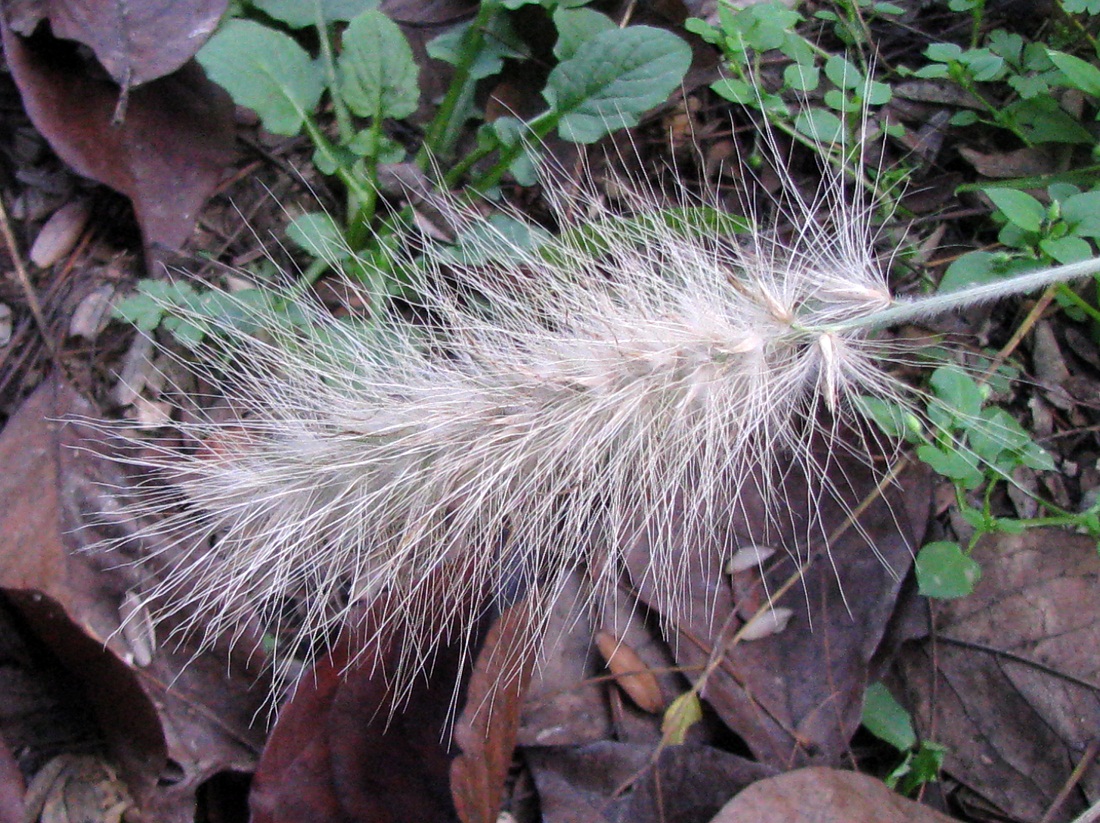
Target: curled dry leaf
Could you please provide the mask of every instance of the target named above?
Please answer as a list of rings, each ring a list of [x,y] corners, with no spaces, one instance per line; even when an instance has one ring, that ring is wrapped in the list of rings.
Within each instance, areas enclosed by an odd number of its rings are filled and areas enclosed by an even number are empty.
[[[639,708],[652,714],[659,714],[664,707],[664,699],[657,679],[637,653],[620,639],[608,632],[601,630],[596,633],[595,638],[596,644],[618,686],[622,689]]]
[[[75,420],[94,416],[94,409],[67,384],[56,379],[45,382],[25,401],[0,434],[0,531],[0,586],[30,628],[46,641],[53,656],[79,680],[109,749],[138,805],[150,818],[172,823],[193,818],[196,789],[211,775],[225,770],[250,771],[264,733],[254,722],[260,710],[265,689],[222,658],[175,645],[154,650],[148,666],[135,670],[125,663],[149,652],[119,631],[128,593],[142,588],[143,579],[127,555],[89,548],[111,527],[91,515],[118,509],[107,491],[124,486],[117,464],[103,458],[111,449],[108,439]],[[161,781],[167,761],[173,762],[171,781]]]

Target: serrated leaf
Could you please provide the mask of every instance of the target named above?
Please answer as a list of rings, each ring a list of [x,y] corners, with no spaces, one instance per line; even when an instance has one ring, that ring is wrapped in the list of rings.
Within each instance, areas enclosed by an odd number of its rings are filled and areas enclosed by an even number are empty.
[[[664,30],[643,26],[604,31],[582,44],[572,58],[561,63],[552,71],[543,92],[562,138],[576,143],[593,143],[614,130],[637,124],[640,115],[664,101],[680,83],[691,62],[691,50],[682,39]]]
[[[321,71],[305,50],[287,35],[248,20],[231,20],[223,26],[196,55],[209,78],[226,89],[237,104],[253,110],[259,115],[266,129],[275,134],[291,136],[298,134],[307,115],[316,109],[325,85]]]
[[[952,599],[966,596],[972,592],[981,575],[981,569],[978,563],[964,553],[957,543],[942,541],[928,544],[919,551],[915,562],[919,590],[922,595],[942,599]]]
[[[409,44],[398,26],[381,12],[367,11],[354,19],[349,25],[344,36],[344,48],[338,60],[341,96],[352,111],[363,117],[401,119],[415,112],[419,103],[418,69]]]
[[[272,18],[280,21],[292,28],[302,28],[316,24],[315,3],[310,0],[251,0],[250,4]],[[349,21],[364,11],[377,8],[379,0],[320,0],[320,11],[324,23]]]

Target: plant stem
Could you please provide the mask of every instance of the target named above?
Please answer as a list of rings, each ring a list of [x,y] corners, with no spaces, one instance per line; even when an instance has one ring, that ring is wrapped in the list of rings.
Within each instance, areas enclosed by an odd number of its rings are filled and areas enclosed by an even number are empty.
[[[1100,258],[1091,259],[1022,274],[995,282],[976,285],[945,293],[906,301],[899,301],[889,308],[864,316],[829,325],[824,331],[841,331],[855,329],[878,329],[945,313],[956,309],[1027,293],[1052,284],[1062,283],[1100,273]]]
[[[463,37],[461,48],[451,83],[446,94],[429,126],[416,160],[417,166],[426,171],[431,161],[445,159],[450,152],[460,124],[452,123],[456,111],[472,91],[474,80],[470,75],[471,68],[481,53],[488,24],[500,7],[499,0],[482,0],[477,14]]]

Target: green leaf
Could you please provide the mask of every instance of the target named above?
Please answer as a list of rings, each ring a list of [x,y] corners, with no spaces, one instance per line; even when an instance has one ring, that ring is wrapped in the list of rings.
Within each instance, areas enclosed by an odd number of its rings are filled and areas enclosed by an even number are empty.
[[[967,420],[976,420],[981,411],[986,396],[982,389],[972,377],[960,368],[953,366],[942,366],[934,370],[929,381],[936,397],[951,407],[958,417]]]
[[[314,25],[316,21],[315,4],[312,0],[251,0],[251,5],[269,16],[293,28],[302,28]],[[377,8],[379,0],[319,0],[323,23],[344,22],[349,21],[364,11]]]
[[[928,46],[925,52],[925,56],[932,60],[937,62],[946,63],[959,60],[963,52],[961,47],[952,43],[939,43]]]
[[[550,74],[543,95],[550,107],[550,120],[556,120],[559,134],[563,139],[579,143],[592,143],[618,128],[635,125],[640,115],[664,101],[680,83],[691,62],[691,50],[681,38],[664,30],[643,26],[604,31],[582,44],[572,58],[559,64]]]
[[[843,121],[833,113],[821,108],[811,108],[802,111],[795,119],[793,125],[798,132],[825,146],[831,146],[843,143],[844,133]]]
[[[526,56],[521,41],[512,27],[508,15],[495,14],[490,16],[480,48],[468,69],[470,77],[476,81],[500,73],[506,58],[521,58]],[[429,56],[452,65],[458,65],[463,55],[472,21],[451,28],[429,41],[426,48]]]
[[[196,55],[209,78],[226,89],[237,104],[254,110],[260,117],[266,129],[275,134],[292,136],[298,134],[307,115],[316,109],[325,86],[322,72],[306,51],[287,35],[251,21],[243,20],[229,20]]]
[[[328,261],[337,261],[348,257],[350,253],[341,228],[329,214],[321,212],[303,214],[288,225],[286,230],[288,238],[299,247],[314,257]]]
[[[1100,97],[1100,68],[1086,61],[1072,55],[1053,50],[1048,50],[1047,54],[1050,59],[1066,78],[1070,85],[1089,95]]]
[[[553,18],[558,34],[554,47],[554,54],[562,61],[572,58],[583,43],[591,39],[602,32],[617,28],[615,22],[606,15],[591,9],[580,8],[576,9],[559,9],[554,12]]]
[[[971,452],[952,449],[943,450],[929,444],[921,444],[917,450],[918,457],[938,474],[954,481],[966,489],[973,489],[979,487],[985,479],[985,474],[978,466],[977,457]]]
[[[1087,193],[1074,194],[1061,200],[1061,217],[1070,225],[1073,236],[1089,238],[1100,238],[1100,191],[1092,191]]]
[[[832,54],[825,63],[825,73],[831,82],[839,88],[851,90],[861,87],[864,82],[863,73],[854,65],[842,56]]]
[[[972,592],[981,575],[980,565],[962,551],[958,544],[946,541],[929,543],[919,551],[916,560],[916,571],[920,595],[943,599],[952,599],[967,596]]]
[[[1042,238],[1039,243],[1039,248],[1057,262],[1065,264],[1076,262],[1087,259],[1093,256],[1093,248],[1089,242],[1076,236],[1069,236],[1058,238]]]
[[[344,34],[344,48],[337,62],[341,78],[340,89],[341,95],[351,110],[363,117],[401,119],[415,112],[419,102],[418,68],[408,43],[398,26],[381,12],[368,10],[352,21]]]
[[[900,751],[908,751],[916,745],[917,739],[910,714],[901,706],[886,687],[881,683],[873,683],[866,689],[861,721],[864,727],[878,738],[890,744]]]
[[[998,122],[1007,127],[1019,129],[1025,139],[1033,143],[1058,143],[1091,145],[1095,142],[1091,134],[1074,118],[1061,108],[1058,102],[1052,96],[1038,96],[1033,98],[1018,100],[1002,110],[998,117]]]
[[[698,695],[693,691],[687,691],[674,699],[665,712],[662,721],[662,742],[668,745],[680,745],[684,743],[688,730],[703,718],[702,709]]]
[[[820,70],[813,66],[804,66],[793,62],[784,69],[784,83],[786,87],[796,91],[806,92],[815,90],[818,86],[820,81]]]
[[[1008,220],[1026,231],[1039,232],[1046,215],[1046,209],[1037,199],[1026,193],[1015,189],[998,187],[994,188],[988,187],[981,190],[1004,215]]]
[[[711,84],[710,89],[728,101],[743,105],[756,106],[759,102],[759,91],[746,82],[735,78],[724,78]]]

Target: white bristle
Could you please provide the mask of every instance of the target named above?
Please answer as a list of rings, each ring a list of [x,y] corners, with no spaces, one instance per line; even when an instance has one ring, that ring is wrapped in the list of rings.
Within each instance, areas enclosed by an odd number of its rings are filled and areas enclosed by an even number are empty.
[[[371,631],[399,630],[406,645],[398,677],[410,681],[442,633],[470,626],[489,601],[518,591],[533,597],[536,639],[566,572],[584,566],[598,598],[616,588],[624,554],[643,537],[652,552],[649,582],[672,610],[685,600],[686,548],[708,549],[747,489],[772,505],[773,518],[783,518],[781,475],[794,467],[829,485],[811,444],[857,422],[861,395],[901,399],[901,389],[883,368],[888,349],[867,332],[898,307],[874,258],[869,208],[846,202],[841,181],[830,178],[818,204],[788,194],[785,218],[794,225],[783,237],[760,230],[747,241],[693,235],[656,220],[629,220],[593,206],[593,192],[553,194],[559,221],[578,211],[599,228],[600,253],[565,239],[536,250],[515,247],[502,233],[481,232],[481,257],[508,261],[506,265],[468,265],[433,250],[403,267],[404,287],[421,309],[422,321],[410,321],[389,302],[373,300],[373,325],[337,322],[319,307],[300,301],[314,331],[292,328],[276,313],[260,320],[263,337],[222,329],[221,384],[238,412],[232,423],[183,423],[186,434],[204,445],[189,452],[167,451],[147,462],[165,469],[173,489],[145,505],[164,516],[163,532],[208,535],[177,567],[158,595],[171,609],[197,613],[210,637],[229,630],[256,610],[273,625],[288,597],[302,610],[295,630],[302,641],[327,636],[372,611]],[[814,219],[823,210],[833,217],[826,227]]]

